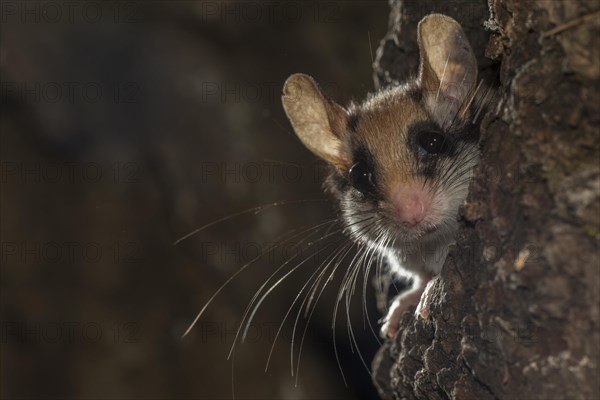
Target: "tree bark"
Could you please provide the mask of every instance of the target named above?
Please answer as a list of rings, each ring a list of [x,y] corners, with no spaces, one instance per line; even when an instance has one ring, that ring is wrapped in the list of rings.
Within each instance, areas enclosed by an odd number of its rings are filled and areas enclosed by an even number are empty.
[[[600,51],[595,40],[600,34],[600,2],[584,0],[554,1],[479,0],[446,3],[393,1],[388,35],[381,43],[375,68],[375,82],[382,86],[401,80],[417,70],[416,24],[428,12],[444,12],[461,23],[477,55],[482,73],[496,69],[500,79],[498,106],[490,110],[481,125],[482,160],[475,173],[467,203],[460,211],[462,225],[456,245],[452,248],[442,272],[433,287],[428,320],[405,313],[398,336],[383,345],[373,363],[374,380],[382,398],[453,399],[516,399],[597,398],[600,392],[599,370],[600,356],[600,191],[599,106]]]

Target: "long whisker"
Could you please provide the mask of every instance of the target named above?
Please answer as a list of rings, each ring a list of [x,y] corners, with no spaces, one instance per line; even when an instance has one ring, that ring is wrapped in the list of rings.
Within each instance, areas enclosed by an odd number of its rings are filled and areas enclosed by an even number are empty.
[[[356,264],[354,276],[351,278],[353,281],[351,289],[346,292],[346,310],[347,322],[349,329],[350,338],[355,347],[363,365],[368,373],[371,374],[370,368],[368,367],[363,355],[361,351],[355,336],[350,316],[350,296],[354,293],[355,289],[356,282],[358,281],[359,272],[366,255],[368,254],[368,248],[363,254],[363,255]],[[365,299],[363,296],[363,304],[366,304]],[[384,233],[380,233],[380,237]],[[366,275],[365,277],[365,283],[366,281]]]
[[[296,382],[298,382],[300,359],[302,351],[303,343],[309,323],[310,318],[316,308],[316,303],[321,296],[327,284],[331,279],[340,263],[338,262],[329,278],[323,286],[319,294],[315,303],[315,307],[310,311],[310,315],[304,329],[303,335],[301,341],[296,369],[297,373],[296,378]],[[319,276],[317,281],[313,284],[314,290],[311,291],[311,296],[313,296],[322,278],[332,262],[338,257],[338,255],[345,251],[344,255],[341,257],[340,261],[347,255],[351,248],[351,244],[347,244],[344,246],[338,246],[339,251],[336,252],[324,268]],[[300,307],[300,309],[295,321],[292,333],[291,360],[293,366],[293,346],[297,324],[299,319],[301,310],[308,297],[308,293]],[[366,226],[367,229],[375,223],[371,223]],[[365,221],[358,221],[353,224],[361,223]],[[309,309],[307,305],[306,313]],[[365,230],[365,227],[360,228]]]
[[[296,386],[299,378],[299,373],[300,363],[302,352],[304,342],[309,324],[312,317],[316,309],[316,305],[321,296],[324,292],[327,285],[330,281],[335,271],[352,248],[354,243],[348,242],[341,250],[338,254],[342,254],[338,261],[335,265],[332,272],[331,276],[326,280],[321,289],[315,301],[315,306],[311,310],[309,316],[308,314],[306,325],[305,325],[300,343],[298,357],[296,365]],[[343,379],[346,384],[344,375],[341,369],[341,365],[338,357],[338,365],[342,374]],[[332,261],[336,259],[333,257]],[[338,257],[337,253],[335,257]],[[295,334],[295,327],[294,332]]]
[[[240,326],[243,326],[245,320],[247,315],[258,297],[262,291],[274,276],[280,271],[288,264],[299,255],[299,253],[294,255],[287,260],[276,269],[271,275],[260,287],[255,293],[253,297],[247,307],[241,321]],[[294,250],[310,237],[310,236],[319,231],[321,227],[327,226],[332,227],[337,221],[337,219],[333,219],[320,224],[319,224],[313,228],[309,234],[292,247]],[[329,236],[324,236],[311,243],[316,243]],[[341,230],[335,231],[340,232]]]
[[[336,328],[336,311],[334,311],[332,323],[332,332],[334,351],[335,357],[341,374],[345,385],[347,388],[347,382],[343,370],[339,356],[339,353],[337,349]],[[337,309],[337,305],[336,303],[335,309]],[[353,246],[349,248],[351,249]],[[337,265],[336,268],[337,270]]]
[[[282,282],[290,275],[311,258],[314,254],[305,259],[294,267],[268,289],[262,296],[255,306],[247,321],[243,336],[242,337],[242,341],[245,338],[250,324],[256,312],[262,303],[269,294]],[[331,233],[328,236],[341,232],[341,230]],[[327,237],[327,236],[318,239],[321,240]]]
[[[336,322],[337,308],[339,304],[340,292],[338,292],[338,300],[336,303],[332,318],[332,335],[333,341],[334,353],[338,367],[345,385],[347,388],[347,381],[344,374],[340,359],[339,353],[337,348],[336,327]],[[326,281],[321,290],[317,299],[321,296],[327,284],[331,279],[345,258],[352,249],[356,246],[361,247],[361,244],[356,242],[351,242],[348,249],[335,265],[329,277]],[[300,353],[303,346],[304,339],[306,332],[306,326],[305,331],[302,338],[300,346]],[[369,230],[372,225],[362,228],[368,230]],[[315,309],[314,307],[310,315],[312,315]],[[300,361],[298,360],[298,366]],[[345,279],[343,277],[342,281]],[[299,357],[300,360],[300,354]],[[297,375],[298,378],[298,372]]]
[[[309,291],[300,305],[299,310],[296,317],[292,331],[292,335],[290,349],[290,361],[292,376],[294,376],[294,355],[293,351],[294,347],[296,330],[299,319],[305,304],[308,298],[310,291]],[[348,242],[340,244],[336,249],[336,252],[332,254],[328,257],[329,262],[323,267],[317,268],[311,277],[311,278],[320,270],[321,270],[318,277],[317,275],[317,279],[313,284],[316,288],[315,284],[320,282],[320,277],[324,275],[332,262],[338,254],[339,254],[348,246]],[[307,285],[306,285],[301,289],[301,293],[302,292]],[[301,348],[298,358],[300,360]],[[297,381],[298,374],[296,376],[296,385]],[[309,279],[308,284],[311,279]]]
[[[236,332],[231,349],[230,350],[228,358],[231,356],[238,341],[242,328],[251,309],[256,300],[262,291],[273,277],[299,254],[299,252],[285,261],[261,286],[256,292],[252,299],[246,308],[241,321]],[[320,224],[312,228],[300,233],[305,233],[306,231],[310,231],[309,235],[303,238],[295,247],[303,242],[320,228],[326,225],[330,225],[338,221],[337,219],[333,219]],[[244,341],[247,335],[248,330],[251,324],[251,320],[253,317],[260,304],[259,304],[254,307],[251,317],[248,320],[241,340]],[[316,240],[321,240],[322,238]]]
[[[348,287],[349,278],[352,274],[354,263],[357,258],[366,247],[362,245],[359,250],[354,256],[350,262],[350,267],[346,271],[342,279],[342,283],[340,286],[333,311],[333,328],[335,333],[335,322],[337,319],[337,313],[340,302],[344,295]],[[348,336],[350,336],[350,332],[348,332]]]
[[[372,334],[376,339],[380,346],[381,342],[372,325],[371,322],[368,310],[366,297],[367,285],[368,278],[373,264],[375,254],[377,251],[381,251],[381,247],[386,239],[390,238],[390,233],[386,232],[385,236],[377,243],[377,247],[373,247],[371,252],[365,269],[363,283],[363,291],[362,295],[363,305],[363,315],[364,321],[366,321]]]
[[[240,216],[251,213],[258,214],[278,206],[305,203],[309,202],[324,201],[324,199],[305,199],[303,200],[284,200],[271,203],[255,207],[226,216],[212,222],[204,225],[196,229],[185,235],[173,242],[174,246],[191,237],[197,234],[203,230],[234,218]]]
[[[281,278],[271,286],[269,290],[265,292],[259,301],[255,305],[251,315],[248,320],[242,339],[245,338],[250,322],[253,318],[256,312],[265,298],[269,295],[271,291],[275,289],[278,285],[307,261],[316,254],[313,254],[303,260],[289,271]],[[295,304],[313,276],[319,271],[317,269],[302,288],[294,300],[292,304],[285,315],[281,324],[275,336],[268,359],[266,368],[268,368],[269,361],[276,342],[280,334],[284,324],[292,309],[294,304]],[[341,229],[318,239],[321,240],[325,238],[341,232]],[[293,374],[293,368],[292,370],[292,376]],[[286,263],[290,261],[289,259]]]
[[[188,335],[208,307],[212,302],[224,289],[232,281],[246,269],[255,262],[257,261],[267,254],[269,254],[264,249],[261,253],[244,265],[239,269],[224,282],[208,300],[189,326],[188,327],[182,336],[182,338]],[[314,227],[310,229],[314,229]]]

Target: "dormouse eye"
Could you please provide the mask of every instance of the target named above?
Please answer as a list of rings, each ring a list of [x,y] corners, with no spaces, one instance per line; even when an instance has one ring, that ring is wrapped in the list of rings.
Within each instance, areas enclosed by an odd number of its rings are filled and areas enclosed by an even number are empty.
[[[364,162],[358,162],[351,167],[349,171],[349,176],[352,186],[362,193],[365,194],[373,192],[375,185],[374,174],[367,166]]]
[[[417,134],[417,143],[422,150],[427,154],[431,154],[434,155],[446,153],[450,150],[450,144],[446,138],[442,134],[434,132],[424,131]]]

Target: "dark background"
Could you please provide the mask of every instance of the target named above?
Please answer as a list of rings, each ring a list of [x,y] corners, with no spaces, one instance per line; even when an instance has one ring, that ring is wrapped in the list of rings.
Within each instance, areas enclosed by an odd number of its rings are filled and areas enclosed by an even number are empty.
[[[265,301],[254,319],[248,341],[235,352],[235,398],[373,398],[375,394],[361,356],[368,367],[378,342],[363,318],[362,280],[358,281],[349,312],[361,354],[351,344],[343,299],[338,313],[335,348],[331,326],[335,297],[351,257],[345,260],[320,300],[306,333],[297,388],[290,374],[291,331],[304,296],[303,285],[343,238],[335,233],[337,226],[317,231],[301,243],[305,235],[291,236],[337,216],[321,187],[322,167],[293,134],[280,105],[281,88],[287,76],[298,71],[313,75],[342,105],[373,90],[372,56],[387,29],[387,1],[258,2],[208,1],[91,2],[38,1],[1,1],[1,94],[0,147],[1,221],[1,398],[155,399],[164,398],[214,399],[232,397],[232,367],[226,359],[244,310],[256,291],[283,263],[272,284],[315,251],[319,254],[301,265]],[[188,337],[180,338],[195,315],[225,281],[259,252],[271,249],[276,242],[281,245],[250,267],[221,292]],[[299,292],[301,296],[288,316],[266,374],[264,370],[274,334]],[[209,227],[174,247],[173,242],[198,227],[231,214],[231,220]],[[237,216],[240,211],[282,200],[306,200]],[[366,299],[371,323],[376,324],[375,300],[368,282]],[[293,350],[296,361],[305,322],[301,317]],[[334,347],[337,351],[348,387],[344,386]],[[289,242],[280,239],[287,231]]]

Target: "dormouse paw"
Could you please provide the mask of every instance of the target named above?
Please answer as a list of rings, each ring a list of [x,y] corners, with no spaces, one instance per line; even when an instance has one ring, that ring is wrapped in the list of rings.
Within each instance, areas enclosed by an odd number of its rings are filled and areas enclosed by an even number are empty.
[[[402,310],[399,305],[395,307],[392,304],[386,316],[383,320],[383,323],[381,327],[380,334],[382,338],[391,338],[395,336],[398,331],[401,316],[405,310]],[[394,303],[397,301],[395,299]]]
[[[435,280],[430,275],[419,281],[417,285],[408,291],[395,297],[383,322],[381,329],[382,338],[393,337],[398,333],[400,321],[403,314],[413,306],[416,306],[415,314],[424,319],[429,319],[429,306],[431,301],[430,297],[431,289]]]
[[[423,289],[417,288],[401,294],[395,297],[384,320],[381,330],[381,336],[384,338],[389,337],[393,337],[397,334],[401,317],[407,311],[413,306],[418,305]]]

